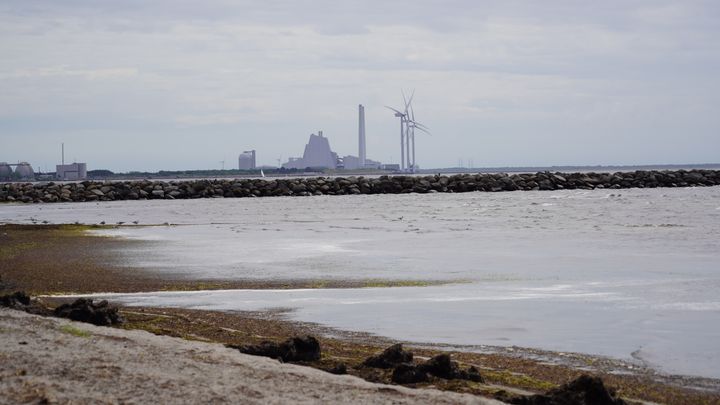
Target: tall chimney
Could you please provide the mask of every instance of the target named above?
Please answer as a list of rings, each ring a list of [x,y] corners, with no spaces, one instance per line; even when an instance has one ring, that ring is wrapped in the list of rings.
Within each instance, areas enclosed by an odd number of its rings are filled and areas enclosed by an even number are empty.
[[[359,160],[359,164],[360,168],[364,168],[366,163],[366,151],[365,128],[365,119],[364,108],[361,103],[359,106],[359,150],[358,154]]]
[[[61,164],[64,165],[64,143],[61,143]]]

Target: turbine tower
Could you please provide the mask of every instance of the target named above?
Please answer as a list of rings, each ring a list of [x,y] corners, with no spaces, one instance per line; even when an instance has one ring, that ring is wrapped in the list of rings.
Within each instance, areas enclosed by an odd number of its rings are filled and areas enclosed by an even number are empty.
[[[407,130],[409,142],[413,143],[412,144],[412,162],[410,168],[412,173],[415,173],[417,171],[417,167],[415,155],[415,129],[417,129],[430,135],[431,135],[427,127],[420,123],[415,120],[414,110],[410,104],[409,106],[410,110],[409,115],[410,117],[407,122],[408,129]]]
[[[366,150],[365,127],[365,114],[364,107],[361,103],[358,108],[359,110],[359,134],[358,132],[359,140],[359,152],[358,150],[359,163],[360,169],[365,168],[366,160]]]
[[[400,118],[400,148],[401,152],[400,169],[401,171],[405,171],[405,135],[406,119],[406,115],[398,110],[388,106],[384,106],[394,112],[394,116]]]
[[[413,91],[409,99],[406,98],[404,91],[401,90],[405,107],[404,112],[405,118],[406,156],[407,162],[406,167],[408,172],[414,173],[414,155],[411,163],[411,144],[412,142],[412,149],[414,152],[414,134],[413,129],[411,125],[411,119],[409,111],[415,91]]]

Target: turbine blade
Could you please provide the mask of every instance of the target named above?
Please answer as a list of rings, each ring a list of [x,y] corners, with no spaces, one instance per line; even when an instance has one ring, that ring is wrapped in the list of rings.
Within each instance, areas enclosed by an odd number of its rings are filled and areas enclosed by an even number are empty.
[[[404,116],[404,114],[396,109],[393,108],[388,106],[384,106],[387,108],[399,114],[403,114]]]
[[[416,126],[424,128],[429,129],[428,127],[423,124],[420,123],[416,121],[412,121]]]
[[[426,133],[427,134],[431,136],[433,135],[427,130],[421,127],[415,127],[419,130]]]

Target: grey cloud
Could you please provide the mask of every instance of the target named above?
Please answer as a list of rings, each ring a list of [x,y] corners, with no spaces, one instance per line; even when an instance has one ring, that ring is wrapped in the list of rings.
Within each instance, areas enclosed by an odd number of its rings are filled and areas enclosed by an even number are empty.
[[[355,108],[359,102],[367,105],[369,148],[374,159],[397,159],[395,120],[382,106],[399,102],[399,88],[417,88],[416,109],[436,135],[418,142],[422,166],[446,166],[472,151],[477,164],[579,163],[583,159],[599,159],[588,163],[639,163],[713,160],[712,150],[720,150],[716,134],[720,126],[711,106],[718,104],[720,59],[720,4],[713,1],[613,0],[600,2],[556,1],[328,1],[235,1],[143,0],[98,2],[89,0],[49,1],[5,0],[0,6],[0,139],[4,144],[0,160],[10,160],[37,144],[50,144],[64,138],[81,143],[84,136],[101,138],[125,151],[127,138],[145,144],[136,155],[161,168],[182,168],[190,159],[212,163],[229,150],[259,149],[261,163],[275,163],[276,158],[300,153],[307,134],[322,128],[331,138],[332,147],[342,154],[354,152]],[[101,158],[110,169],[129,170],[127,161],[94,150],[99,144],[88,142],[75,150]],[[645,152],[636,156],[615,146],[627,142]],[[160,152],[172,145],[172,156]],[[578,145],[592,145],[592,154]]]

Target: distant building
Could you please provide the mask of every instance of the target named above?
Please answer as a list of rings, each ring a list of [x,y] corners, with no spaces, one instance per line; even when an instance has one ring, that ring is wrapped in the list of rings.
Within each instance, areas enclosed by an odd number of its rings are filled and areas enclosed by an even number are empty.
[[[337,154],[331,150],[328,139],[323,136],[322,131],[318,131],[318,135],[311,134],[308,142],[305,147],[304,153],[302,158],[290,158],[288,162],[284,163],[281,167],[291,169],[318,168],[323,168],[336,169],[338,158]]]
[[[343,166],[345,170],[355,170],[360,168],[360,160],[357,156],[344,156],[342,160],[343,160]]]
[[[342,158],[343,162],[343,166],[345,170],[370,169],[378,169],[383,165],[380,162],[365,158],[365,163],[363,166],[360,162],[360,157],[349,155]]]
[[[68,180],[70,181],[87,179],[87,170],[86,163],[71,163],[73,164],[61,165],[56,165],[56,178],[59,180]]]
[[[12,177],[13,171],[11,167],[8,163],[4,162],[0,162],[0,180],[10,180]]]
[[[29,163],[25,162],[20,162],[17,166],[15,170],[15,175],[21,179],[28,180],[33,180],[35,176],[34,171],[32,167]]]
[[[245,151],[239,155],[238,162],[238,166],[239,170],[251,170],[256,169],[256,150],[251,150],[249,151]]]

